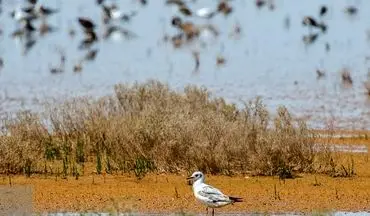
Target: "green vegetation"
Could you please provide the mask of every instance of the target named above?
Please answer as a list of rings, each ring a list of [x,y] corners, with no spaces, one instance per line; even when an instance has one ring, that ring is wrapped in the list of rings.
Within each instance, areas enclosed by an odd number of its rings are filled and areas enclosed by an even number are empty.
[[[113,95],[94,100],[87,98],[76,98],[65,103],[46,107],[42,113],[21,112],[3,119],[3,126],[0,144],[0,174],[16,174],[23,173],[29,176],[34,173],[53,173],[57,167],[61,167],[63,177],[70,175],[83,175],[85,163],[93,163],[97,173],[132,172],[139,178],[143,178],[147,172],[156,171],[175,173],[181,171],[191,172],[196,169],[215,174],[251,173],[258,175],[278,175],[283,178],[291,177],[293,172],[330,172],[330,156],[326,153],[318,153],[314,149],[314,134],[303,121],[295,121],[285,107],[278,107],[276,116],[272,117],[259,98],[245,103],[241,109],[234,104],[228,104],[221,98],[212,97],[208,90],[194,86],[187,86],[182,93],[171,90],[167,85],[156,81],[149,81],[143,84],[125,85],[117,85]],[[345,169],[345,173],[353,171],[351,167]]]

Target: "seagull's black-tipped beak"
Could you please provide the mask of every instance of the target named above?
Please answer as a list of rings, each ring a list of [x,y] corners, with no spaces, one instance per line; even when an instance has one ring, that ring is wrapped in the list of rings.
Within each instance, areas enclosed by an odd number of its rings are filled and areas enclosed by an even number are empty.
[[[191,177],[188,177],[185,179],[189,180],[193,179],[193,177],[189,176]]]

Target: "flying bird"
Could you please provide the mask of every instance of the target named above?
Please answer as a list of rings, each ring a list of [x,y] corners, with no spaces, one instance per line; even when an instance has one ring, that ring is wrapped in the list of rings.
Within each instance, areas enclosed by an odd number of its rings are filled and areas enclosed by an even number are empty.
[[[318,28],[322,30],[322,32],[325,32],[327,28],[327,27],[324,23],[320,23],[316,21],[313,17],[309,16],[305,16],[303,19],[302,24],[305,26],[314,27]]]
[[[321,17],[325,15],[326,15],[326,14],[328,10],[327,6],[326,5],[322,5],[320,8],[319,14]]]
[[[95,25],[90,19],[82,17],[80,17],[79,16],[78,21],[80,24],[84,29],[84,30],[91,31],[95,28]]]
[[[40,5],[38,9],[39,14],[42,16],[47,16],[51,15],[55,13],[58,13],[59,11],[58,9],[50,8],[48,8],[42,5]]]
[[[354,6],[349,6],[345,8],[344,11],[344,12],[349,14],[350,15],[355,15],[358,11],[358,9]]]
[[[215,15],[217,11],[214,10],[210,8],[204,7],[206,8],[201,8],[196,11],[195,13],[198,17],[210,19],[211,18]]]
[[[125,13],[120,10],[116,4],[114,4],[110,6],[103,5],[102,10],[103,8],[103,20],[106,24],[111,20],[119,20],[129,22],[131,19],[132,18],[137,15],[137,11],[132,11],[128,13]]]

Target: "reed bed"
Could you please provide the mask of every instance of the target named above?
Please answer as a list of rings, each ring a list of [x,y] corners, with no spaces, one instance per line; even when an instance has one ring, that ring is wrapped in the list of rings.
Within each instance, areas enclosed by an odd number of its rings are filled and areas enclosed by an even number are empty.
[[[34,173],[48,173],[61,175],[65,177],[69,175],[78,176],[84,174],[86,163],[94,164],[94,169],[97,174],[105,173],[132,172],[139,178],[152,171],[169,173],[190,172],[197,169],[214,174],[222,174],[249,173],[257,175],[278,175],[282,177],[291,177],[294,172],[330,172],[332,159],[328,153],[319,153],[314,150],[315,136],[312,130],[308,128],[304,121],[295,120],[285,107],[279,107],[274,117],[270,114],[259,98],[244,103],[242,108],[225,102],[223,98],[213,97],[207,89],[189,85],[181,92],[174,91],[167,85],[158,81],[151,80],[144,83],[126,84],[116,85],[112,95],[97,99],[85,98],[75,98],[64,103],[45,106],[45,110],[39,113],[23,111],[2,119],[2,134],[0,142],[0,173],[30,175]]]

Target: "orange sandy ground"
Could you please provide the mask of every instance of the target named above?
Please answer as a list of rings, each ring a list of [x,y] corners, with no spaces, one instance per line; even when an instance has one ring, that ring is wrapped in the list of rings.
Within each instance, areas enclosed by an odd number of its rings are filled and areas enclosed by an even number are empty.
[[[193,198],[191,187],[187,183],[184,175],[150,174],[140,181],[136,179],[134,175],[122,175],[118,176],[110,175],[103,176],[91,175],[86,175],[76,180],[71,177],[66,180],[54,177],[36,176],[29,178],[18,176],[12,178],[13,185],[31,185],[33,189],[33,207],[36,212],[74,211],[137,212],[182,212],[205,213],[205,208]],[[322,175],[303,175],[299,178],[286,180],[285,183],[276,177],[258,177],[238,176],[234,177],[220,176],[207,176],[206,182],[220,189],[226,194],[243,197],[245,201],[219,209],[215,212],[301,212],[344,211],[370,211],[370,170],[369,153],[364,154],[353,154],[355,165],[356,176],[352,178],[333,178]],[[348,140],[344,143],[362,143],[370,147],[370,140]],[[8,185],[8,178],[4,177],[0,185]],[[347,161],[351,154],[346,154],[343,158],[343,162]],[[316,182],[320,186],[314,186]],[[338,143],[343,142],[338,139]]]

